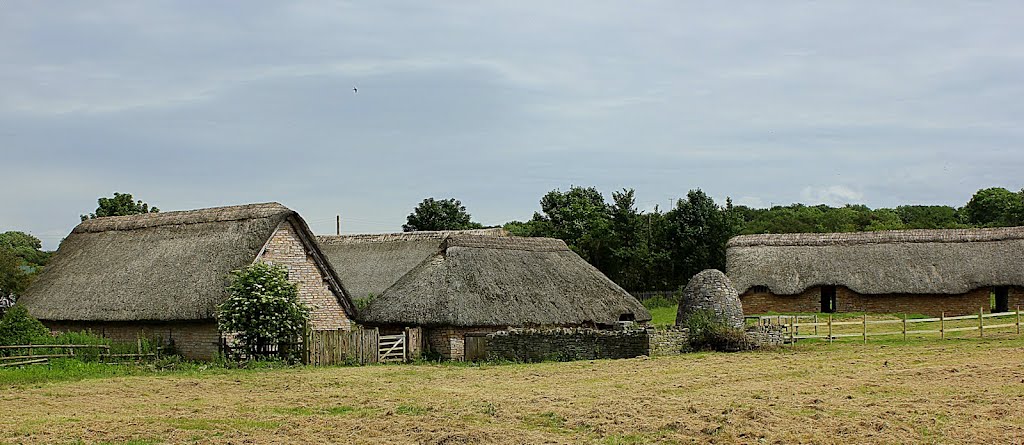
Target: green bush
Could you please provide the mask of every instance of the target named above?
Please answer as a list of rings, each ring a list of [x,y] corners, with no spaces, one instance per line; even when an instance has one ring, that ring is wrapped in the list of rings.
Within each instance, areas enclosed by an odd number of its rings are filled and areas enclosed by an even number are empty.
[[[46,342],[50,337],[50,331],[40,322],[30,315],[25,307],[20,305],[15,305],[6,311],[0,319],[0,345],[23,345],[31,343],[35,343]]]
[[[242,270],[232,272],[232,281],[228,288],[229,298],[218,307],[218,327],[221,332],[233,334],[247,357],[251,359],[262,356],[266,346],[273,345],[281,346],[296,343],[304,331],[309,315],[309,309],[298,300],[298,285],[289,281],[287,269],[282,266],[258,262]],[[289,351],[284,351],[282,358],[292,361],[301,360],[301,349],[295,348]]]
[[[743,330],[729,326],[723,317],[711,310],[700,310],[689,314],[685,324],[689,331],[688,341],[691,348],[697,351],[715,351],[732,352],[755,349],[757,345],[751,340]]]

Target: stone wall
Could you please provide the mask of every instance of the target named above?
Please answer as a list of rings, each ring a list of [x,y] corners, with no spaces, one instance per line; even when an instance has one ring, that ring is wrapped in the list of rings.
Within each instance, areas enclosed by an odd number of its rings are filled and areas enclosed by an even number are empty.
[[[499,332],[487,335],[487,359],[495,361],[535,362],[540,361],[559,361],[630,358],[649,354],[650,340],[646,330],[639,329],[612,331],[578,328],[543,329],[517,329]]]
[[[688,346],[689,337],[687,328],[672,327],[674,328],[647,328],[648,342],[648,351],[647,355],[672,355],[681,354]]]
[[[948,316],[963,315],[977,313],[979,308],[989,311],[991,287],[980,288],[964,294],[950,295],[897,294],[861,295],[843,287],[837,287],[836,294],[838,312],[906,313],[939,316],[943,311]],[[791,313],[798,312],[821,312],[821,287],[812,287],[797,295],[775,295],[769,292],[760,292],[748,291],[740,296],[744,312],[748,314],[761,314],[771,312]],[[1024,292],[1017,288],[1010,288],[1010,307],[1015,308],[1017,304],[1024,305]]]
[[[299,283],[299,299],[312,308],[310,322],[314,329],[325,330],[351,330],[351,322],[338,302],[338,297],[334,295],[325,281],[324,276],[290,223],[285,222],[280,225],[267,243],[260,259],[269,263],[285,266],[288,270],[290,281]]]
[[[167,344],[173,344],[178,353],[187,359],[198,360],[211,360],[218,354],[220,337],[215,320],[155,322],[101,322],[79,321],[42,321],[54,333],[88,331],[121,343],[134,343],[139,338],[159,340]]]
[[[769,325],[765,324],[750,328],[746,332],[751,341],[761,347],[774,347],[781,346],[784,342],[786,338],[782,325]]]
[[[427,345],[430,351],[448,360],[463,360],[465,357],[465,338],[466,334],[475,333],[492,333],[500,331],[508,328],[496,327],[472,327],[468,328],[445,327],[441,328],[432,328],[426,329],[426,333]]]

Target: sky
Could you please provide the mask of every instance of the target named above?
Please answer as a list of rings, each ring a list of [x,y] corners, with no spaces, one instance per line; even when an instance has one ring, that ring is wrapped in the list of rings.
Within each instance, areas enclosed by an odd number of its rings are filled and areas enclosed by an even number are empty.
[[[977,189],[997,186],[1020,190],[1024,155],[1024,3],[939,1],[895,2],[684,2],[684,1],[404,2],[12,1],[0,3],[0,170],[5,183],[0,203],[0,231],[26,230],[53,250],[101,196],[127,192],[165,211],[275,201],[297,210],[317,233],[333,233],[340,213],[343,233],[400,231],[407,214],[425,197],[460,199],[476,221],[489,225],[531,218],[545,192],[592,185],[605,192],[635,188],[639,209],[665,208],[697,187],[719,200],[759,207],[793,203],[890,207],[905,204],[963,205]]]

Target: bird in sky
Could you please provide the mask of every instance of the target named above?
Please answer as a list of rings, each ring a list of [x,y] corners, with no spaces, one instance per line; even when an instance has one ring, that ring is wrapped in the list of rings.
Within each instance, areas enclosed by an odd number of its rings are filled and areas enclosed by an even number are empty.
[[[358,92],[358,89],[355,87],[353,87],[353,92],[356,93]]]

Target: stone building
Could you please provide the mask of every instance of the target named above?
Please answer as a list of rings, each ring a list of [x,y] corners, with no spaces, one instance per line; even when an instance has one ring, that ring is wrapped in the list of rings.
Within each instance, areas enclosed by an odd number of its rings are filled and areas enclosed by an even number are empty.
[[[771,312],[841,312],[856,311],[937,315],[960,315],[985,311],[1003,312],[1024,304],[1024,227],[1005,228],[885,231],[852,233],[744,235],[732,238],[727,244],[727,274],[740,295],[744,311],[748,314]]]
[[[18,301],[53,331],[86,330],[120,341],[135,341],[137,337],[159,338],[172,343],[183,356],[194,359],[210,359],[217,353],[220,337],[215,320],[216,306],[226,298],[230,272],[260,261],[286,266],[290,279],[299,284],[299,298],[312,308],[311,323],[315,329],[350,329],[355,310],[348,295],[306,224],[297,213],[277,203],[268,203],[186,211],[99,218],[83,222],[63,241],[47,267]]]
[[[650,321],[650,314],[638,301],[569,249],[560,239],[526,238],[460,232],[419,233],[349,237],[320,237],[321,243],[336,268],[343,273],[342,278],[360,292],[374,295],[360,315],[361,323],[382,328],[382,332],[413,326],[424,327],[429,349],[443,357],[456,360],[465,358],[465,337],[524,327],[582,327],[611,328],[623,321]],[[347,265],[360,263],[365,272],[352,271]]]
[[[676,325],[685,326],[690,315],[699,311],[710,311],[722,319],[727,326],[741,330],[744,326],[743,309],[737,293],[727,276],[717,269],[706,269],[692,277],[683,291],[682,299],[677,310]]]

